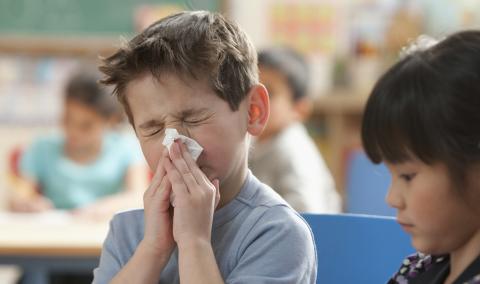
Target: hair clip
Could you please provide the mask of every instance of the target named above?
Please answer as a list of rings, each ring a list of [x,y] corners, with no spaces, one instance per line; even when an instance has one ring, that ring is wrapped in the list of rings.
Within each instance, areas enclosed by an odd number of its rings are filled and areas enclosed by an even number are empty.
[[[400,52],[399,57],[402,59],[408,56],[418,52],[424,51],[436,45],[440,41],[434,38],[427,35],[421,35],[409,43],[409,45],[403,47]]]

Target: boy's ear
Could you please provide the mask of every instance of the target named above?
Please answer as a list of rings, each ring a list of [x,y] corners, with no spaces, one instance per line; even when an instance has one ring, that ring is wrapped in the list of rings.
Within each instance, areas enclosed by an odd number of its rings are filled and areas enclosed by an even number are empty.
[[[268,92],[264,85],[258,84],[252,87],[249,92],[248,97],[248,131],[251,135],[256,136],[260,135],[265,127],[266,123],[267,123],[270,111],[269,99]]]

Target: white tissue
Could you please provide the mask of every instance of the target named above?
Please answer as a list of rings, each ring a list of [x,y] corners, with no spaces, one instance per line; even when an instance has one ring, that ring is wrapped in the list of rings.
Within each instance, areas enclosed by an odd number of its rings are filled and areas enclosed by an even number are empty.
[[[180,139],[179,140],[186,145],[187,149],[192,156],[195,161],[197,160],[203,150],[203,148],[194,140],[190,138],[183,135],[180,135],[176,129],[172,128],[166,128],[165,132],[165,136],[163,141],[162,144],[168,148],[169,154],[172,145],[176,139]],[[174,208],[175,206],[174,201],[175,197],[174,193],[172,192],[170,196],[170,203],[171,203]]]
[[[195,161],[197,160],[203,150],[203,148],[194,140],[190,138],[183,135],[180,135],[176,129],[172,128],[166,128],[165,132],[165,136],[163,141],[162,144],[168,148],[169,154],[170,152],[171,146],[174,142],[174,141],[178,139],[182,141],[181,142],[185,144],[189,152],[192,156]]]

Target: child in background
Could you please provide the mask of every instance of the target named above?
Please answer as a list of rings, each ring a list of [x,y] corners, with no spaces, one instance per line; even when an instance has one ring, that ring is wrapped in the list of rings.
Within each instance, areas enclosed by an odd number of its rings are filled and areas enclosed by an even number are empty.
[[[300,212],[319,213],[338,213],[340,209],[340,198],[335,188],[333,179],[316,146],[302,123],[308,116],[311,103],[307,95],[309,73],[307,64],[301,55],[288,48],[272,48],[259,53],[258,57],[260,76],[260,80],[268,90],[270,101],[270,117],[265,130],[257,139],[251,152],[249,164],[252,171],[259,179],[273,188],[295,209]]]
[[[144,196],[144,210],[135,210],[117,214],[111,222],[111,228],[104,245],[99,266],[94,272],[94,283],[276,283],[316,283],[316,256],[313,237],[307,223],[280,196],[250,173],[247,166],[250,140],[261,133],[268,119],[269,109],[268,94],[264,86],[258,83],[257,57],[255,49],[243,31],[219,14],[201,11],[172,14],[153,24],[104,61],[101,70],[106,74],[105,83],[114,85],[118,97],[125,108],[130,121],[136,132],[147,161],[155,174],[151,184]],[[196,162],[181,140],[175,141],[169,151],[163,144],[165,130],[177,129],[178,133],[196,141],[203,149]]]
[[[21,177],[20,186],[13,191],[10,206],[13,211],[24,212],[36,212],[54,209],[74,210],[77,214],[96,218],[111,217],[115,211],[140,206],[142,193],[147,183],[148,173],[139,148],[133,139],[110,131],[111,122],[119,112],[119,107],[107,90],[98,84],[99,74],[90,70],[82,70],[73,76],[66,85],[62,125],[64,130],[63,135],[53,135],[40,138],[21,155],[20,170]]]
[[[397,209],[397,220],[407,233],[411,235],[413,246],[420,252],[407,258],[398,272],[388,283],[444,283],[467,284],[480,283],[480,68],[480,31],[464,31],[452,35],[437,43],[431,39],[422,36],[412,47],[405,49],[405,57],[384,74],[375,86],[366,106],[362,129],[362,139],[367,154],[374,163],[386,162],[393,179],[386,198],[389,205]]]

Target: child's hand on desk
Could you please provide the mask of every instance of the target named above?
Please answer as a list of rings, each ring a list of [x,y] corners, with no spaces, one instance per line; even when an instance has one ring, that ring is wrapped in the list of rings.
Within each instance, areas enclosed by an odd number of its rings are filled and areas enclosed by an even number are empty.
[[[115,209],[108,206],[108,203],[106,206],[102,203],[97,203],[90,205],[72,210],[71,212],[76,218],[83,219],[89,221],[107,221],[111,219],[115,212]]]
[[[167,159],[165,165],[168,177],[172,185],[172,191],[174,195],[174,199],[172,202],[174,206],[173,229],[174,238],[180,248],[183,245],[188,246],[192,242],[211,243],[211,234],[214,210],[218,204],[220,198],[219,191],[219,182],[216,178],[212,183],[200,169],[182,142],[177,141],[172,145],[171,152],[171,161]]]
[[[165,166],[165,162],[169,160],[168,154],[168,150],[164,149],[149,187],[144,195],[144,200],[145,228],[143,240],[141,244],[145,245],[153,253],[164,257],[169,258],[174,248],[175,244],[172,231],[172,214],[170,205],[171,183],[166,175]]]
[[[41,195],[36,194],[32,196],[16,196],[11,199],[10,204],[10,209],[15,212],[42,212],[54,209],[52,202],[47,198]]]

